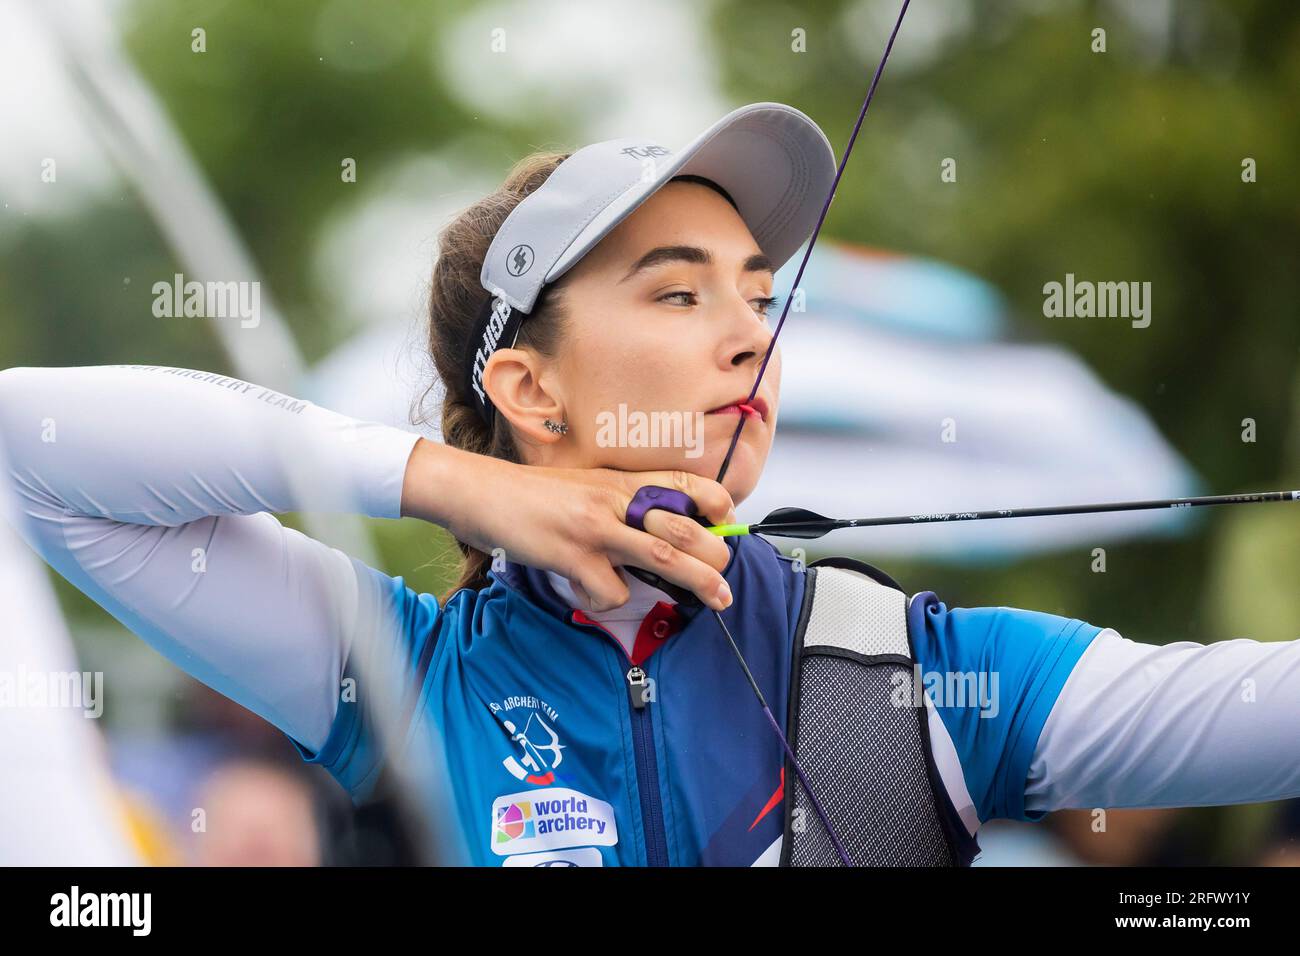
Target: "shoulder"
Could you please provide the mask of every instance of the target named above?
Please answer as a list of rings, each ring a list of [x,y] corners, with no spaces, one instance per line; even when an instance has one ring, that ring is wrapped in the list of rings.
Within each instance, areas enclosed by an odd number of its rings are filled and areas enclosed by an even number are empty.
[[[1073,664],[1102,629],[1081,620],[1033,610],[1001,606],[948,608],[931,590],[913,594],[908,604],[909,628],[918,660],[938,666],[954,666],[963,669],[992,666],[1020,671],[1038,671],[1062,660]]]
[[[404,685],[418,687],[452,655],[465,652],[480,639],[502,628],[507,615],[501,608],[506,599],[506,588],[489,585],[479,589],[461,588],[440,601],[439,596],[412,588],[402,576],[393,576],[353,559],[362,584],[353,649],[371,644],[389,654]]]
[[[1102,629],[1084,621],[1039,611],[1008,607],[949,608],[928,590],[912,596],[908,608],[909,629],[919,681],[952,743],[980,818],[1037,819],[1024,814],[1024,791],[1030,760],[1041,731],[1073,669]]]

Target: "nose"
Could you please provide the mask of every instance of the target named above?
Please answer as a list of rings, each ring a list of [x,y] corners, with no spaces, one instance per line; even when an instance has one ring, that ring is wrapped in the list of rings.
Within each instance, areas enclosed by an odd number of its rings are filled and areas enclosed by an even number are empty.
[[[755,371],[765,357],[773,338],[773,331],[769,325],[758,317],[749,302],[741,302],[735,321],[735,331],[729,345],[729,365],[734,368],[750,365],[754,366]]]

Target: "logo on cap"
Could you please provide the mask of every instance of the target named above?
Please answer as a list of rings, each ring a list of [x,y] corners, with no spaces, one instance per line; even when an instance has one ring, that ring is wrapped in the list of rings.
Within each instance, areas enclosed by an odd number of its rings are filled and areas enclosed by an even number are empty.
[[[656,157],[670,155],[672,150],[656,144],[646,144],[638,147],[626,147],[620,151],[622,154],[638,158],[643,158]]]
[[[530,269],[535,260],[535,254],[531,247],[525,244],[520,244],[511,249],[507,257],[506,264],[509,274],[515,277],[522,276]]]

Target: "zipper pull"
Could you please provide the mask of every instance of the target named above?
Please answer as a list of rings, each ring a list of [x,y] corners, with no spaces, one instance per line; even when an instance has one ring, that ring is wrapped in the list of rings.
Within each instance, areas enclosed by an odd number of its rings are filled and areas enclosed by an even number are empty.
[[[635,665],[625,674],[628,682],[631,704],[634,710],[639,711],[643,710],[647,704],[644,695],[647,680],[646,672],[640,667]]]

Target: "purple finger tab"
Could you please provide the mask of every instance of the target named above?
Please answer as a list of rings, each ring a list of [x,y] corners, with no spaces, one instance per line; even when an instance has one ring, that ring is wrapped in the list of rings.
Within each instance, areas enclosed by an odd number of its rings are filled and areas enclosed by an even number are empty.
[[[650,485],[639,488],[627,508],[625,523],[636,530],[644,531],[644,519],[651,510],[659,509],[694,518],[699,512],[692,499],[683,492],[659,486]]]
[[[644,519],[651,510],[659,509],[690,517],[696,517],[699,511],[692,499],[681,491],[652,485],[639,487],[628,507],[625,522],[628,526],[644,532]],[[638,579],[669,594],[678,604],[686,607],[699,606],[700,602],[693,593],[646,570],[629,566],[627,570]]]

